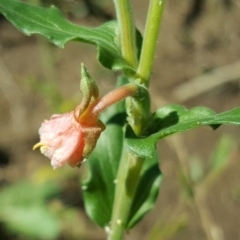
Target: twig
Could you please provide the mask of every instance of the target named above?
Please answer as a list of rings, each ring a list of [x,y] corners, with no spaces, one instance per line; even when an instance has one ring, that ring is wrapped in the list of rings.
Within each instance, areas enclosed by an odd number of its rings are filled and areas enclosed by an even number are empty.
[[[236,80],[240,79],[240,61],[239,61],[232,64],[217,68],[213,70],[203,74],[183,84],[174,89],[172,94],[174,98],[178,101],[183,102],[199,95],[204,93],[225,83]]]

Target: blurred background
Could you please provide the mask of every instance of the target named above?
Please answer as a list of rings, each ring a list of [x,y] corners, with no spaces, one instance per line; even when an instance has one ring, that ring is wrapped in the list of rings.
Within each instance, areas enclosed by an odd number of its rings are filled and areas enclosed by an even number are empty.
[[[68,167],[55,171],[50,167],[49,160],[36,151],[32,151],[32,146],[38,142],[38,129],[42,121],[49,118],[53,113],[60,113],[70,110],[80,101],[81,97],[78,87],[80,78],[80,63],[84,63],[98,84],[101,94],[111,90],[114,86],[117,74],[101,67],[96,60],[96,48],[85,44],[70,43],[63,49],[58,49],[40,36],[27,37],[17,30],[0,15],[0,239],[9,240],[63,240],[68,239],[99,240],[105,239],[105,233],[90,221],[84,211],[79,178],[84,176],[84,167],[79,170]],[[222,126],[216,131],[206,127],[169,137],[159,143],[160,165],[165,176],[155,208],[127,235],[125,239],[168,240],[219,240],[240,239],[240,169],[239,165],[240,127]],[[189,108],[200,105],[212,108],[216,113],[240,106],[240,0],[167,0],[157,50],[150,89],[153,102],[153,110],[166,104],[173,103],[182,104]],[[114,19],[115,15],[112,1],[108,0],[37,0],[28,0],[32,4],[44,6],[57,5],[70,21],[87,26],[98,26],[108,20]],[[143,33],[149,0],[133,0],[134,17],[138,29]]]

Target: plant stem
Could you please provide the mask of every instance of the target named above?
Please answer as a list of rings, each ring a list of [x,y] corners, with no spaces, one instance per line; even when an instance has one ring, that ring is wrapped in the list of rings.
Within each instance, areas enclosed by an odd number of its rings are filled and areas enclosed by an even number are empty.
[[[121,87],[115,89],[108,93],[104,96],[98,100],[98,102],[94,107],[92,111],[92,113],[96,115],[107,108],[115,103],[120,101],[126,98],[127,97],[132,96],[136,94],[138,90],[138,86],[134,83],[131,83],[124,85]]]
[[[156,48],[159,31],[165,2],[165,0],[151,0],[148,12],[145,30],[144,35],[142,48],[139,65],[137,71],[137,76],[141,79],[143,84],[148,85],[151,72]]]
[[[114,0],[115,7],[116,11],[118,24],[119,28],[120,40],[122,54],[127,63],[134,68],[138,67],[137,66],[137,57],[136,40],[136,36],[135,27],[133,21],[132,11],[131,7],[130,2],[129,0]]]
[[[140,174],[144,159],[130,153],[125,149],[124,153],[119,166],[118,175],[116,181],[116,188],[115,192],[113,209],[113,213],[110,225],[110,229],[108,237],[108,240],[121,240],[127,227],[127,223],[132,204],[138,184]]]
[[[134,96],[137,92],[138,91],[138,87],[139,86],[134,83],[130,83],[118,88],[117,88],[103,96],[103,97],[89,104],[87,101],[87,105],[88,104],[86,108],[82,113],[81,110],[82,105],[80,104],[75,110],[75,118],[77,122],[83,125],[88,126],[96,126],[96,125],[98,121],[99,114],[104,110],[110,106],[120,101],[121,101],[130,96]]]
[[[110,224],[110,229],[108,237],[108,240],[121,240],[127,227],[127,224],[132,204],[139,181],[139,177],[143,163],[143,159],[142,159],[137,156],[132,154],[125,148],[120,163],[117,176],[113,208],[112,212],[112,216]],[[114,0],[118,23],[119,29],[120,40],[121,48],[122,55],[129,65],[136,69],[138,63],[137,59],[136,38],[135,25],[134,27],[133,21],[132,12],[129,0]]]
[[[224,240],[224,235],[222,229],[217,225],[212,217],[212,215],[208,208],[206,198],[205,186],[196,186],[195,189],[195,195],[193,201],[194,204],[197,208],[198,213],[199,213],[202,225],[208,240]]]
[[[120,163],[117,176],[112,215],[108,237],[108,240],[121,240],[127,227],[132,205],[138,185],[141,171],[144,161],[145,160],[130,152],[125,147]],[[147,21],[141,57],[140,63],[137,74],[141,78],[143,83],[148,84],[153,62],[160,22],[162,14],[164,0],[152,0],[150,6]],[[121,44],[122,55],[133,68],[136,68],[137,62],[135,31],[129,0],[114,0],[119,27]],[[135,112],[131,108],[130,111]],[[146,109],[142,110],[146,112]],[[132,119],[135,116],[131,116]]]

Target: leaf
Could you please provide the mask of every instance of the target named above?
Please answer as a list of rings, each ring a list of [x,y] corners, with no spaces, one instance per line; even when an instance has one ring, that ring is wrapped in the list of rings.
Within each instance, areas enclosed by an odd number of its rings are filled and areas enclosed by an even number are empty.
[[[15,205],[21,205],[28,206],[34,202],[42,203],[48,198],[50,198],[54,196],[60,192],[60,188],[59,187],[56,183],[50,182],[44,182],[46,183],[40,185],[36,185],[28,181],[21,181],[3,189],[0,194],[0,205],[8,204]],[[17,196],[18,197],[13,197],[13,196]]]
[[[104,67],[115,70],[122,69],[133,71],[133,70],[122,57],[118,41],[117,30],[117,26],[116,22],[109,22],[97,28],[81,27],[66,20],[61,13],[56,7],[46,8],[38,7],[14,0],[0,0],[0,11],[12,24],[26,35],[37,34],[43,35],[56,45],[63,48],[66,43],[70,41],[79,41],[96,45],[98,50],[97,58]]]
[[[225,167],[226,167],[230,155],[232,150],[233,150],[234,144],[233,140],[229,137],[227,136],[223,136],[220,140],[218,144],[215,148],[213,153],[212,154],[211,160],[210,165],[211,163],[211,172],[218,172]]]
[[[90,218],[101,227],[105,227],[109,225],[111,218],[114,199],[115,185],[119,163],[122,155],[124,139],[123,126],[125,124],[126,116],[124,105],[123,102],[114,105],[101,115],[101,120],[106,123],[106,129],[102,134],[93,153],[87,161],[90,173],[87,179],[83,181],[82,186],[85,205],[85,208]],[[133,227],[153,206],[156,200],[157,194],[158,196],[159,187],[162,177],[158,165],[158,159],[155,154],[154,158],[145,160],[141,174],[141,180],[137,189],[135,198],[133,202],[131,212],[128,221],[128,228]]]
[[[228,164],[231,157],[231,153],[234,149],[236,147],[233,141],[230,137],[226,136],[223,136],[218,143],[214,149],[212,155],[210,159],[210,167],[207,174],[205,181],[205,185],[209,186],[213,184],[213,183],[217,181],[227,168]]]
[[[236,108],[229,111],[218,114],[214,113],[211,109],[204,107],[196,107],[188,110],[182,106],[176,105],[169,105],[159,109],[154,113],[152,118],[149,124],[148,135],[145,137],[138,138],[133,132],[131,128],[127,125],[126,132],[126,143],[130,149],[132,151],[140,156],[145,157],[153,157],[155,153],[157,141],[171,134],[185,131],[201,126],[211,126],[214,130],[222,124],[236,125],[240,125],[240,108]]]
[[[59,235],[61,230],[60,223],[59,219],[55,215],[48,205],[46,204],[46,200],[53,195],[59,192],[59,188],[56,184],[48,182],[48,184],[39,185],[35,185],[30,182],[26,181],[22,181],[6,187],[1,191],[0,196],[0,220],[5,224],[8,229],[25,237],[28,237],[36,239],[55,239]]]
[[[105,117],[106,129],[101,135],[100,139],[98,141],[97,146],[92,154],[87,161],[89,167],[90,173],[88,179],[82,182],[82,187],[85,205],[86,210],[91,219],[99,225],[99,226],[104,227],[109,224],[111,218],[114,195],[115,185],[114,181],[116,178],[119,162],[121,158],[123,145],[123,134],[122,127],[125,120],[126,116],[124,112],[116,112],[119,106],[117,104],[107,110],[106,115],[109,117]],[[109,116],[108,110],[112,113],[115,108],[115,114]]]
[[[60,224],[58,220],[54,215],[50,213],[48,209],[43,205],[34,204],[28,207],[19,206],[15,206],[7,208],[6,207],[2,215],[5,220],[5,223],[7,223],[7,228],[12,231],[19,234],[23,235],[32,239],[56,239],[60,233]]]
[[[159,168],[158,157],[156,153],[154,157],[150,159],[146,159],[142,171],[139,185],[136,192],[134,200],[132,204],[131,212],[129,218],[128,225],[128,229],[132,228],[137,222],[139,222],[146,213],[153,208],[157,198],[161,182],[162,182],[163,176]]]
[[[187,176],[183,171],[181,168],[179,168],[177,174],[178,172],[178,181],[180,184],[181,188],[184,198],[191,199],[192,201],[195,195],[194,181],[190,178],[192,176]]]

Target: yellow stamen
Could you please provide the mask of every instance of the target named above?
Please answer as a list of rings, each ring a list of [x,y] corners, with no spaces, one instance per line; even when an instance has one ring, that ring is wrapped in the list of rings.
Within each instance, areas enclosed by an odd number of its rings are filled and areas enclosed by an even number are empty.
[[[38,149],[36,148],[40,148],[46,146],[46,144],[40,142],[38,143],[33,146],[33,150]]]

